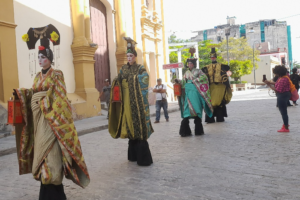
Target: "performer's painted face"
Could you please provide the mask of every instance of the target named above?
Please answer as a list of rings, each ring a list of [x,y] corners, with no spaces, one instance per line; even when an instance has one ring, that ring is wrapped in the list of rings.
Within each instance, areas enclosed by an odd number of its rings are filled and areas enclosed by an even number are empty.
[[[188,66],[191,71],[194,67],[194,64],[192,62],[188,62]]]
[[[129,63],[129,64],[133,64],[134,63],[136,58],[134,54],[130,53],[127,53],[127,59]]]
[[[40,53],[38,56],[39,63],[40,67],[45,68],[51,67],[50,66],[51,64],[49,59],[47,57]]]
[[[211,61],[214,62],[216,61],[216,57],[211,57]]]

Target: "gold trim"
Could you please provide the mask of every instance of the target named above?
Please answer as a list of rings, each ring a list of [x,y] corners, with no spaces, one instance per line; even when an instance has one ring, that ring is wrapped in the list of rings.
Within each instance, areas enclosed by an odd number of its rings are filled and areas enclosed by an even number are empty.
[[[4,21],[0,21],[0,26],[2,26],[10,28],[15,28],[18,26],[16,24]]]

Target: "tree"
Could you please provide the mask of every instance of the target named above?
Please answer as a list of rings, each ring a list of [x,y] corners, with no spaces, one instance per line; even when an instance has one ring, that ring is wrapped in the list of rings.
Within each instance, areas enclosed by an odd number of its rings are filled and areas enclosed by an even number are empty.
[[[252,47],[248,44],[248,42],[246,38],[242,37],[242,38],[235,39],[233,38],[229,38],[228,43],[228,52],[229,56],[230,66],[232,73],[232,77],[236,80],[240,79],[243,75],[251,74],[253,67],[252,69],[253,63],[253,51]],[[221,52],[221,57],[217,60],[223,64],[227,64],[227,41],[225,40],[220,43],[219,51]],[[258,55],[259,56],[261,51],[255,50],[254,54],[255,66],[256,70],[258,66],[256,62],[259,61]]]
[[[201,69],[206,66],[210,64],[211,64],[210,54],[211,50],[210,46],[214,45],[216,44],[211,43],[211,40],[205,40],[207,41],[202,41],[198,43],[198,48],[199,56],[198,54],[199,59],[199,63],[200,69]],[[219,54],[217,53],[219,52],[217,48],[216,50],[218,57],[217,59],[220,60],[222,60],[222,56]]]
[[[230,77],[234,78],[235,81],[238,81],[243,75],[247,74],[251,74],[253,67],[253,66],[250,60],[242,61],[235,60],[231,60],[230,63],[230,69],[232,73],[232,76]]]
[[[299,63],[296,61],[294,61],[293,64],[294,68],[300,68],[300,63]]]
[[[171,43],[180,43],[189,42],[189,40],[177,39],[177,36],[176,35],[171,35],[168,39],[168,41],[169,45]],[[169,54],[170,63],[178,63],[178,53],[175,51],[174,51]],[[183,49],[185,50],[181,51],[182,62],[183,62],[188,58],[190,54],[188,49]],[[184,47],[182,46],[174,46],[170,47],[170,49],[178,49]]]

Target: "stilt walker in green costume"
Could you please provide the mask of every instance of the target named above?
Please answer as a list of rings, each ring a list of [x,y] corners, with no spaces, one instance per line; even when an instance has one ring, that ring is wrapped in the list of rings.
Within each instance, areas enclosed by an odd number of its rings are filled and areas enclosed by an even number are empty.
[[[181,112],[182,120],[179,133],[182,137],[191,136],[191,130],[189,124],[189,119],[194,119],[195,127],[195,135],[203,135],[204,133],[202,122],[202,113],[203,109],[209,117],[213,115],[213,108],[211,104],[211,100],[209,86],[209,82],[207,77],[201,70],[196,68],[197,58],[194,57],[195,49],[191,48],[190,50],[191,56],[187,61],[188,67],[187,71],[183,74],[183,79],[181,82],[182,94],[178,99],[179,99],[180,108]],[[177,84],[181,81],[176,80]]]
[[[129,138],[128,160],[133,162],[136,161],[139,166],[148,166],[153,163],[151,154],[147,140],[153,132],[153,130],[150,119],[150,115],[148,99],[148,92],[149,76],[144,66],[136,63],[136,59],[137,53],[135,49],[136,42],[128,37],[123,37],[127,42],[127,57],[128,63],[121,68],[118,77],[112,82],[112,88],[109,112],[109,132],[113,138]],[[120,102],[115,102],[114,99],[116,99],[114,95],[120,96]],[[114,90],[117,86],[118,90]],[[117,91],[119,94],[114,93]]]
[[[205,122],[210,123],[214,123],[215,121],[214,117],[216,117],[216,121],[219,122],[223,122],[225,121],[224,117],[227,117],[227,113],[226,104],[227,104],[231,101],[232,95],[232,91],[229,82],[228,78],[227,73],[230,69],[231,68],[227,65],[222,64],[216,62],[217,55],[214,47],[213,46],[210,55],[212,62],[212,64],[208,65],[202,69],[209,79],[211,95],[212,103],[214,110],[213,116],[212,117],[207,115],[205,117]]]

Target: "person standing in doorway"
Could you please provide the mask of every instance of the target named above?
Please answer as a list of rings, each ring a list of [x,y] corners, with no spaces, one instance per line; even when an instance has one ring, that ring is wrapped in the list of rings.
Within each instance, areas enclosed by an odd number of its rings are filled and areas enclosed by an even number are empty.
[[[158,79],[157,80],[157,84],[154,89],[153,92],[157,93],[156,94],[156,121],[153,123],[159,123],[160,121],[160,114],[161,108],[163,108],[166,121],[169,122],[168,109],[168,104],[166,94],[166,85],[162,84],[162,79],[160,78]]]
[[[105,85],[102,90],[102,91],[99,96],[98,100],[99,102],[101,98],[104,94],[105,99],[104,101],[106,102],[107,108],[109,112],[109,107],[110,97],[111,87],[110,83],[108,79],[105,80]],[[108,119],[109,117],[109,113],[108,111],[107,118]]]

